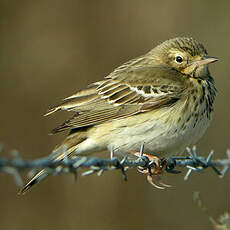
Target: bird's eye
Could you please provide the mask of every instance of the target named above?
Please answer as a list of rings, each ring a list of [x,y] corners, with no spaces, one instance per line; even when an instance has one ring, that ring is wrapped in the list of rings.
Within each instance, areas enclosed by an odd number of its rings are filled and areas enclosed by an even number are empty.
[[[176,55],[175,60],[175,61],[177,64],[181,64],[183,61],[183,57],[180,55]]]

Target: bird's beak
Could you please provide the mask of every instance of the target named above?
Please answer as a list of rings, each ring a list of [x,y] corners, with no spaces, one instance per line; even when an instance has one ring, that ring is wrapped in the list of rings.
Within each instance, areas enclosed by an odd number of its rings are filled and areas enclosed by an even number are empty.
[[[211,63],[213,63],[217,61],[218,61],[218,59],[214,57],[213,57],[206,56],[202,57],[202,59],[194,62],[195,65],[199,67],[200,66],[207,65]]]

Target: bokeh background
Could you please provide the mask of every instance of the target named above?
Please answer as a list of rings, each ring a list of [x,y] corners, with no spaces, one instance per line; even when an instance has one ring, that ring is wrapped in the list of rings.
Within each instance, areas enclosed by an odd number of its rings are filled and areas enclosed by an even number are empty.
[[[56,144],[62,140],[65,134],[48,136],[48,132],[67,116],[61,113],[50,117],[42,117],[48,108],[91,82],[101,79],[122,63],[146,52],[162,41],[177,36],[192,36],[202,42],[208,50],[210,55],[219,57],[220,61],[210,66],[219,92],[215,107],[215,116],[211,126],[198,145],[199,152],[206,156],[211,149],[215,149],[217,158],[225,158],[225,151],[229,147],[230,95],[229,63],[230,57],[230,2],[206,0],[176,1],[102,0],[93,1],[75,0],[39,0],[35,1],[23,0],[0,0],[0,99],[1,103],[0,124],[0,142],[4,143],[6,150],[16,149],[26,158],[32,159],[47,155]],[[207,218],[192,201],[192,191],[200,191],[211,214],[216,217],[226,211],[230,211],[230,174],[221,180],[209,169],[203,174],[192,175],[188,182],[183,182],[183,175],[171,176],[167,175],[165,181],[175,186],[165,191],[156,190],[147,183],[145,177],[132,170],[128,172],[128,182],[122,181],[120,172],[109,172],[100,177],[93,176],[81,178],[74,184],[70,175],[49,178],[25,196],[17,196],[17,188],[10,176],[0,174],[0,195],[1,199],[0,212],[1,229],[31,229],[36,230],[57,229],[98,229],[102,230],[107,229],[213,229]]]

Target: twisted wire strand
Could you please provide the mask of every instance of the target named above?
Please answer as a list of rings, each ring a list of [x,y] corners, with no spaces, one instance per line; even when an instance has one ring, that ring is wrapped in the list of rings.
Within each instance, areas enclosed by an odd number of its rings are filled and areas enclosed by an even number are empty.
[[[105,171],[116,170],[120,170],[124,180],[127,180],[126,171],[131,168],[135,168],[143,170],[157,167],[146,155],[143,155],[144,143],[140,149],[140,155],[135,159],[130,159],[127,157],[122,158],[114,157],[113,150],[111,150],[110,159],[104,159],[96,157],[74,156],[66,158],[62,161],[53,161],[51,155],[47,157],[31,160],[25,159],[19,155],[19,154],[16,150],[9,152],[12,157],[3,158],[5,157],[0,157],[0,173],[5,173],[10,175],[13,177],[16,184],[21,187],[24,184],[21,176],[22,171],[29,171],[28,175],[31,177],[41,169],[45,168],[49,174],[55,175],[68,173],[72,173],[75,178],[81,169],[81,176],[85,176],[93,174],[102,175]],[[177,168],[187,168],[188,170],[184,178],[186,180],[188,180],[192,172],[200,172],[207,168],[212,168],[215,173],[222,179],[230,167],[230,150],[227,150],[227,157],[223,159],[218,159],[212,160],[215,151],[211,151],[208,157],[198,156],[196,147],[191,148],[193,149],[187,148],[188,156],[176,156],[161,160],[166,164],[165,171],[169,173],[177,174],[181,172]],[[0,150],[2,153],[3,148]]]

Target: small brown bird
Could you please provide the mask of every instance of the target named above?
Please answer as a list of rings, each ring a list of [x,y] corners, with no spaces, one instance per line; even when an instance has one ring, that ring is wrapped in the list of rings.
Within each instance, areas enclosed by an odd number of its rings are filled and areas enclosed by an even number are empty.
[[[127,62],[116,69],[103,80],[92,84],[86,89],[78,92],[67,98],[59,105],[50,110],[47,115],[63,109],[74,113],[71,118],[53,130],[52,133],[57,133],[69,129],[69,134],[62,144],[55,148],[53,159],[60,162],[66,156],[73,154],[81,155],[107,151],[112,148],[116,154],[133,154],[139,151],[141,144],[145,142],[145,152],[161,157],[166,157],[184,152],[185,148],[196,143],[205,132],[211,121],[213,109],[213,104],[216,94],[216,89],[207,65],[216,61],[218,59],[207,56],[207,52],[203,45],[192,38],[178,37],[164,42],[156,47],[146,54]],[[20,192],[25,193],[30,187],[48,175],[46,171],[42,170],[29,181]]]

